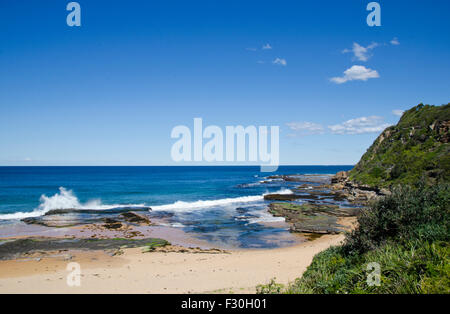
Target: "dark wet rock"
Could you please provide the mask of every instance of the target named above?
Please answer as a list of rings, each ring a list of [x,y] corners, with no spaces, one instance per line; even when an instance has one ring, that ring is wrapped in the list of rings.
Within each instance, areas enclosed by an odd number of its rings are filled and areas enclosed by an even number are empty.
[[[58,251],[60,252],[70,250],[117,250],[126,246],[129,248],[140,247],[157,244],[161,246],[170,245],[168,241],[156,238],[148,238],[136,240],[122,238],[104,239],[60,239],[38,238],[32,238],[28,239],[9,240],[0,245],[0,260],[14,259],[36,253],[44,254],[49,251]]]
[[[130,211],[149,211],[152,209],[149,207],[128,207],[124,206],[126,207],[120,207],[109,209],[102,210],[94,209],[57,209],[51,210],[44,214],[47,216],[53,215],[70,214],[118,214]]]
[[[339,217],[348,217],[356,215],[359,209],[355,208],[341,208],[337,205],[305,203],[306,204],[278,203],[273,203],[269,205],[269,212],[276,217],[284,217],[288,223],[291,223],[291,232],[297,232],[327,234],[339,233],[345,230],[345,227],[338,224],[337,222]]]
[[[34,224],[43,226],[48,227],[60,228],[65,227],[69,227],[91,223],[96,222],[100,219],[96,218],[90,218],[78,219],[78,217],[71,215],[58,215],[44,216],[46,215],[38,217],[31,217],[22,219],[21,221],[27,224]]]
[[[144,215],[133,212],[128,212],[120,214],[124,219],[124,220],[128,222],[137,224],[142,225],[150,225],[151,223],[150,219]]]
[[[306,192],[312,195],[318,196],[326,198],[333,198],[337,195],[336,194],[331,192],[318,191],[312,190],[314,191]]]
[[[295,176],[284,176],[283,179],[284,181],[289,182],[299,182],[304,181],[300,179],[302,178]]]
[[[137,208],[133,207],[133,211],[129,211],[130,207],[124,207],[120,208],[117,208],[105,210],[79,209],[61,209],[51,210],[42,216],[21,219],[25,224],[34,224],[49,227],[54,227],[58,228],[63,227],[70,227],[74,226],[105,222],[105,219],[113,219],[115,223],[111,222],[104,226],[109,229],[117,229],[121,227],[117,223],[124,222],[131,222],[131,220],[138,224],[150,224],[150,220],[145,215],[136,213],[139,212],[149,212],[150,207],[143,207]]]
[[[114,230],[120,229],[125,226],[120,222],[116,220],[109,218],[105,218],[104,220],[105,224],[103,224],[103,227],[107,229]]]
[[[283,179],[284,176],[282,175],[271,175],[273,176],[268,176],[267,179]]]
[[[264,195],[264,199],[267,200],[287,201],[290,201],[300,199],[317,199],[317,196],[313,195],[307,195],[289,194],[266,194],[268,195]]]
[[[290,175],[278,175],[268,176],[267,179],[274,180],[282,180],[286,182],[297,182],[314,183],[329,184],[330,182],[330,176],[328,175],[313,175],[315,174],[307,175],[296,174],[292,174]]]
[[[313,200],[319,199],[318,198],[316,195],[308,194],[301,194],[303,195],[296,194],[296,199]]]
[[[39,218],[29,217],[30,218],[25,218],[21,219],[21,221],[27,224],[34,224],[38,225],[47,226],[47,224]]]
[[[306,190],[311,189],[313,188],[311,184],[307,184],[305,183],[301,185],[296,187],[296,189],[301,190]]]

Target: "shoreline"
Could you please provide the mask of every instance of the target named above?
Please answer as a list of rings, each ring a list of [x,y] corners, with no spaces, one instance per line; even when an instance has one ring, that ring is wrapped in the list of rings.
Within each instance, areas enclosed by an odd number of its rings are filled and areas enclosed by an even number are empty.
[[[67,227],[55,227],[20,223],[15,225],[14,231],[3,229],[0,233],[0,293],[203,293],[255,293],[258,285],[268,284],[274,278],[278,283],[287,284],[300,277],[309,265],[316,254],[334,245],[339,245],[345,237],[344,232],[352,229],[356,220],[355,213],[359,208],[342,201],[343,197],[329,185],[332,177],[318,174],[314,175],[278,175],[272,177],[291,184],[290,188],[293,193],[265,194],[263,200],[270,200],[265,211],[274,217],[283,217],[284,221],[262,223],[285,230],[281,233],[264,235],[265,247],[237,246],[200,238],[198,234],[186,232],[181,229],[170,226],[164,217],[152,217],[129,211],[124,217],[104,218],[101,222]],[[72,287],[67,284],[67,279],[71,272],[67,268],[70,263],[77,263],[81,270],[81,287]],[[4,244],[1,240],[12,241],[11,234],[15,234],[16,242]],[[152,243],[163,241],[166,243],[153,247]],[[6,233],[11,237],[2,237]]]
[[[301,276],[311,262],[315,255],[333,245],[339,245],[344,238],[343,234],[337,235],[325,235],[317,239],[288,247],[269,249],[231,250],[225,253],[187,252],[158,252],[142,253],[141,248],[126,248],[121,255],[111,256],[102,251],[68,251],[44,257],[0,261],[0,293],[135,293],[254,293],[257,285],[268,283],[272,278],[276,278],[277,282],[286,284]],[[69,287],[65,281],[70,272],[65,269],[70,262],[80,263],[81,269],[81,287]]]

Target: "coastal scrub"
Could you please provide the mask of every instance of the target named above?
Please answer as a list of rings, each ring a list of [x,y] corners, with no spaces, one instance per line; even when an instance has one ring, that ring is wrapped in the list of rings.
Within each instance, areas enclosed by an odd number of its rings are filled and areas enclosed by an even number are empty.
[[[293,283],[282,289],[273,282],[268,285],[258,287],[259,293],[374,293],[450,293],[450,249],[449,240],[450,218],[450,184],[430,186],[421,183],[418,187],[399,187],[394,189],[392,194],[370,204],[358,218],[358,227],[347,235],[343,246],[332,247],[316,255],[305,273]],[[380,285],[368,285],[367,280],[368,274],[367,265],[374,262],[380,264],[381,276]]]

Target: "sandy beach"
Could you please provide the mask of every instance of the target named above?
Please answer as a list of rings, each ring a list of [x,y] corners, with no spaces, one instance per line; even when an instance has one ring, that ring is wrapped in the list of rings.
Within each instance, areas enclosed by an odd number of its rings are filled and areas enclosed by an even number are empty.
[[[234,250],[219,254],[199,253],[169,253],[157,252],[143,253],[140,248],[124,249],[121,256],[111,256],[102,251],[69,251],[47,257],[0,261],[0,293],[163,293],[254,293],[256,285],[268,283],[272,277],[281,283],[287,283],[300,276],[311,262],[314,255],[333,245],[337,245],[344,239],[344,235],[325,235],[316,240],[305,242],[291,247],[265,250]],[[67,285],[67,276],[71,273],[65,269],[70,262],[80,263],[81,269],[81,287]]]

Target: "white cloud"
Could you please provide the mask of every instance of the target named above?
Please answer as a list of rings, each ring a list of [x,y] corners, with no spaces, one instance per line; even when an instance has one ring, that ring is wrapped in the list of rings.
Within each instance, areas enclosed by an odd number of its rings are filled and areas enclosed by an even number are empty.
[[[291,130],[296,132],[299,135],[317,134],[321,134],[324,133],[324,128],[322,125],[311,122],[289,122],[291,123],[286,123],[286,124]]]
[[[399,42],[397,37],[395,37],[389,42],[393,45],[400,45],[400,42]]]
[[[339,124],[328,126],[333,134],[355,134],[374,133],[378,133],[382,131],[392,125],[384,122],[384,118],[377,116],[370,116],[368,117],[362,117],[349,120]]]
[[[268,50],[272,49],[272,46],[268,43],[262,46],[263,51],[264,50]]]
[[[355,58],[359,60],[360,61],[366,61],[372,56],[369,52],[379,45],[377,44],[379,43],[373,43],[366,47],[362,46],[355,42],[354,42],[351,50],[349,49],[344,49],[341,53],[346,53],[353,52]]]
[[[401,110],[397,109],[396,110],[392,110],[392,113],[397,116],[401,117],[403,115],[404,111],[405,110]]]
[[[285,66],[287,65],[287,61],[285,59],[277,58],[273,61],[273,64],[282,65],[280,66]]]
[[[344,75],[341,77],[334,77],[330,79],[333,82],[339,84],[346,83],[344,82],[355,80],[359,80],[366,81],[371,78],[379,78],[379,75],[377,71],[359,65],[355,65],[350,68],[345,71],[344,70]]]
[[[257,51],[257,49],[255,48],[250,47],[245,49],[248,51]]]

